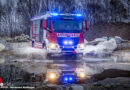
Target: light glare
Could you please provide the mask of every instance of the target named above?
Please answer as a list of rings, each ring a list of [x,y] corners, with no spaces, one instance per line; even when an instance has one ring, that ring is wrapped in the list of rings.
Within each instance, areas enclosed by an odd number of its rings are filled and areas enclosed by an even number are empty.
[[[80,48],[84,48],[84,44],[80,44]]]
[[[85,73],[84,72],[80,72],[80,74],[79,74],[81,78],[85,78]]]
[[[69,78],[65,77],[65,81],[68,81],[68,79]]]
[[[69,44],[72,45],[74,43],[71,41],[69,41]]]
[[[64,44],[67,45],[69,43],[66,41],[64,41]]]
[[[72,77],[70,77],[69,80],[72,80]]]
[[[51,49],[55,49],[56,48],[56,44],[51,43],[50,46]]]
[[[51,15],[55,16],[59,16],[58,15],[57,13],[51,13]]]
[[[77,14],[78,17],[79,15],[79,17],[83,15],[79,14]]]
[[[54,73],[50,73],[49,76],[50,79],[55,79],[56,78],[56,74]]]

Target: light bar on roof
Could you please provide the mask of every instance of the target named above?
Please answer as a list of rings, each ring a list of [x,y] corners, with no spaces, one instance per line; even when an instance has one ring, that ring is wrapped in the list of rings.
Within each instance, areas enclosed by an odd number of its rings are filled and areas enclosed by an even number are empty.
[[[79,17],[83,16],[80,14],[79,14],[75,14]]]
[[[51,13],[51,15],[56,16],[58,16],[58,13]]]

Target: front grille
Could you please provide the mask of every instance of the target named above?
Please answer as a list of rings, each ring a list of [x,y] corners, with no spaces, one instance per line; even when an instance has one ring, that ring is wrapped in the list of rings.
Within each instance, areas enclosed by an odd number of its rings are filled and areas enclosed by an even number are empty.
[[[76,49],[70,48],[62,48],[62,51],[65,52],[72,52]]]
[[[67,70],[66,71],[62,71],[62,74],[70,74],[70,75],[75,73],[76,72],[69,70],[71,71]]]

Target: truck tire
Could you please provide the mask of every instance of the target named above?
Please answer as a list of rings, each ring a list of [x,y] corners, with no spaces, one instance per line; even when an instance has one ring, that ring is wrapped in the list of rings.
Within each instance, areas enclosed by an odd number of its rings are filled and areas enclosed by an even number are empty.
[[[34,47],[35,43],[34,39],[33,41],[32,39],[32,47]]]

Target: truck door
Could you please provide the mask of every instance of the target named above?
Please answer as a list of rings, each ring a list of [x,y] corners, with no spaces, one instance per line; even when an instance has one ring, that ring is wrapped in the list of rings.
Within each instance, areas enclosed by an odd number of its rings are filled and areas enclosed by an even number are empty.
[[[51,32],[50,34],[51,30],[51,20],[48,20],[47,23],[47,32],[46,37],[49,41],[50,37]]]
[[[43,42],[44,33],[43,28],[43,20],[40,20],[40,42]]]
[[[40,20],[35,20],[37,21],[33,21],[33,29],[32,36],[35,40],[37,42],[41,41],[40,40]]]

